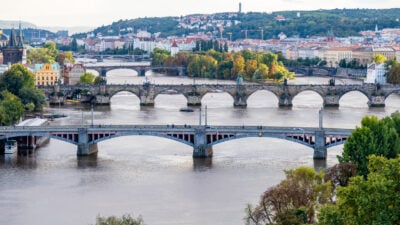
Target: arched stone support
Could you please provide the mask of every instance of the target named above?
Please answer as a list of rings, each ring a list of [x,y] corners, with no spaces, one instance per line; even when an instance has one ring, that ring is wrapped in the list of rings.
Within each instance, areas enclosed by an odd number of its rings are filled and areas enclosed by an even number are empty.
[[[154,102],[156,96],[155,95],[154,85],[147,83],[146,83],[142,86],[144,87],[140,89],[139,93],[140,105],[145,106],[154,106]]]
[[[385,96],[371,96],[369,99],[368,103],[369,107],[385,107]]]
[[[247,101],[248,95],[247,97],[246,93],[242,92],[236,92],[235,96],[234,97],[234,107],[247,107]]]
[[[293,97],[287,94],[282,94],[281,96],[280,94],[279,101],[279,107],[292,107],[293,104],[292,103]]]
[[[187,105],[190,106],[201,106],[201,100],[203,98],[199,95],[188,95],[187,97],[186,95],[187,101]]]
[[[249,96],[246,91],[246,90],[245,86],[241,85],[237,85],[236,88],[236,89],[233,95],[234,101],[234,107],[247,107],[247,100]],[[231,94],[232,96],[232,93]]]
[[[110,105],[110,97],[108,96],[100,95],[96,95],[95,98],[95,104],[98,105]]]
[[[340,96],[338,95],[328,95],[324,97],[323,98],[323,106],[326,107],[339,107]]]

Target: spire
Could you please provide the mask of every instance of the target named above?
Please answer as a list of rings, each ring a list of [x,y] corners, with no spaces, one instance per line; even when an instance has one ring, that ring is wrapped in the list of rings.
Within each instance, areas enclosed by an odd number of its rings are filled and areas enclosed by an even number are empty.
[[[16,47],[18,43],[17,40],[17,39],[14,28],[12,28],[11,33],[9,38],[8,47]]]
[[[23,39],[23,35],[21,27],[21,22],[19,22],[19,33],[17,37],[18,45],[19,47],[23,47],[23,41],[24,43]]]

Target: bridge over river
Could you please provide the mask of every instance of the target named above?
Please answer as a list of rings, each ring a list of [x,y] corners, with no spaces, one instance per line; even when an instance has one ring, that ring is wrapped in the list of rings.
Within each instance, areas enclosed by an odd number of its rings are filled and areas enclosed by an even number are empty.
[[[219,126],[197,125],[86,125],[54,126],[0,127],[0,140],[17,138],[18,137],[26,137],[27,142],[37,140],[33,137],[47,137],[64,141],[73,144],[77,146],[77,156],[84,156],[92,154],[98,151],[97,143],[107,140],[123,136],[130,136],[134,135],[145,136],[155,136],[174,140],[193,147],[193,158],[206,157],[212,157],[213,153],[212,146],[224,142],[236,139],[252,137],[267,138],[276,138],[298,143],[314,149],[314,159],[326,159],[328,148],[334,146],[342,144],[345,142],[351,133],[352,129],[322,128],[321,122],[319,127],[283,127],[261,126]]]
[[[328,107],[338,107],[340,99],[347,93],[355,91],[364,94],[368,99],[368,105],[371,107],[384,107],[386,98],[392,94],[399,94],[400,90],[400,86],[386,84],[340,85],[283,85],[261,84],[202,84],[192,85],[188,84],[174,85],[159,85],[146,82],[142,84],[109,85],[105,84],[89,86],[90,85],[80,86],[78,85],[74,86],[62,85],[38,87],[45,92],[48,97],[51,104],[63,104],[66,98],[70,98],[79,91],[84,91],[86,101],[95,104],[110,104],[110,100],[112,96],[120,92],[130,92],[137,96],[140,100],[141,105],[149,106],[154,105],[155,98],[161,94],[182,94],[187,100],[187,105],[192,106],[199,106],[203,97],[208,93],[223,92],[228,93],[234,100],[234,106],[243,107],[247,107],[247,100],[254,92],[266,90],[272,93],[277,97],[279,106],[289,107],[292,106],[292,100],[300,93],[306,91],[312,91],[320,95],[323,100],[323,106]]]

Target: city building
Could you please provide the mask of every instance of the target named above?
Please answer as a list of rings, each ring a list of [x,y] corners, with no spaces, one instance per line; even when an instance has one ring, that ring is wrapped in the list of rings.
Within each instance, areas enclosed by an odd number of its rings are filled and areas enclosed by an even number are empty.
[[[7,45],[2,49],[3,55],[3,64],[5,64],[26,63],[26,53],[24,49],[23,42],[23,37],[21,28],[21,24],[19,27],[19,31],[18,36],[13,28],[11,32]]]
[[[174,56],[179,53],[179,48],[176,42],[177,41],[174,41],[171,47],[171,56]]]
[[[57,68],[57,66],[55,64],[54,66],[48,63],[44,64],[36,64],[35,67],[35,84],[38,86],[49,86],[53,85],[57,83],[59,79],[59,72],[58,72],[53,68]]]
[[[386,79],[387,80],[385,75],[386,73],[386,71],[384,63],[379,64],[373,63],[367,65],[367,77],[365,81],[365,83],[386,83]]]
[[[65,66],[63,70],[64,85],[65,84],[70,85],[74,85],[78,84],[80,78],[86,71],[86,69],[83,64],[75,64],[71,66]]]

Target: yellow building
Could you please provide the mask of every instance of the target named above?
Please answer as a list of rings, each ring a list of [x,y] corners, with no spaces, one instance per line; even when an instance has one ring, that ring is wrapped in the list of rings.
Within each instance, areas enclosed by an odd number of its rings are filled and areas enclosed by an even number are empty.
[[[44,64],[35,74],[35,81],[37,86],[46,86],[53,85],[57,82],[59,77],[57,72],[53,69],[52,65],[47,63],[48,64]]]

